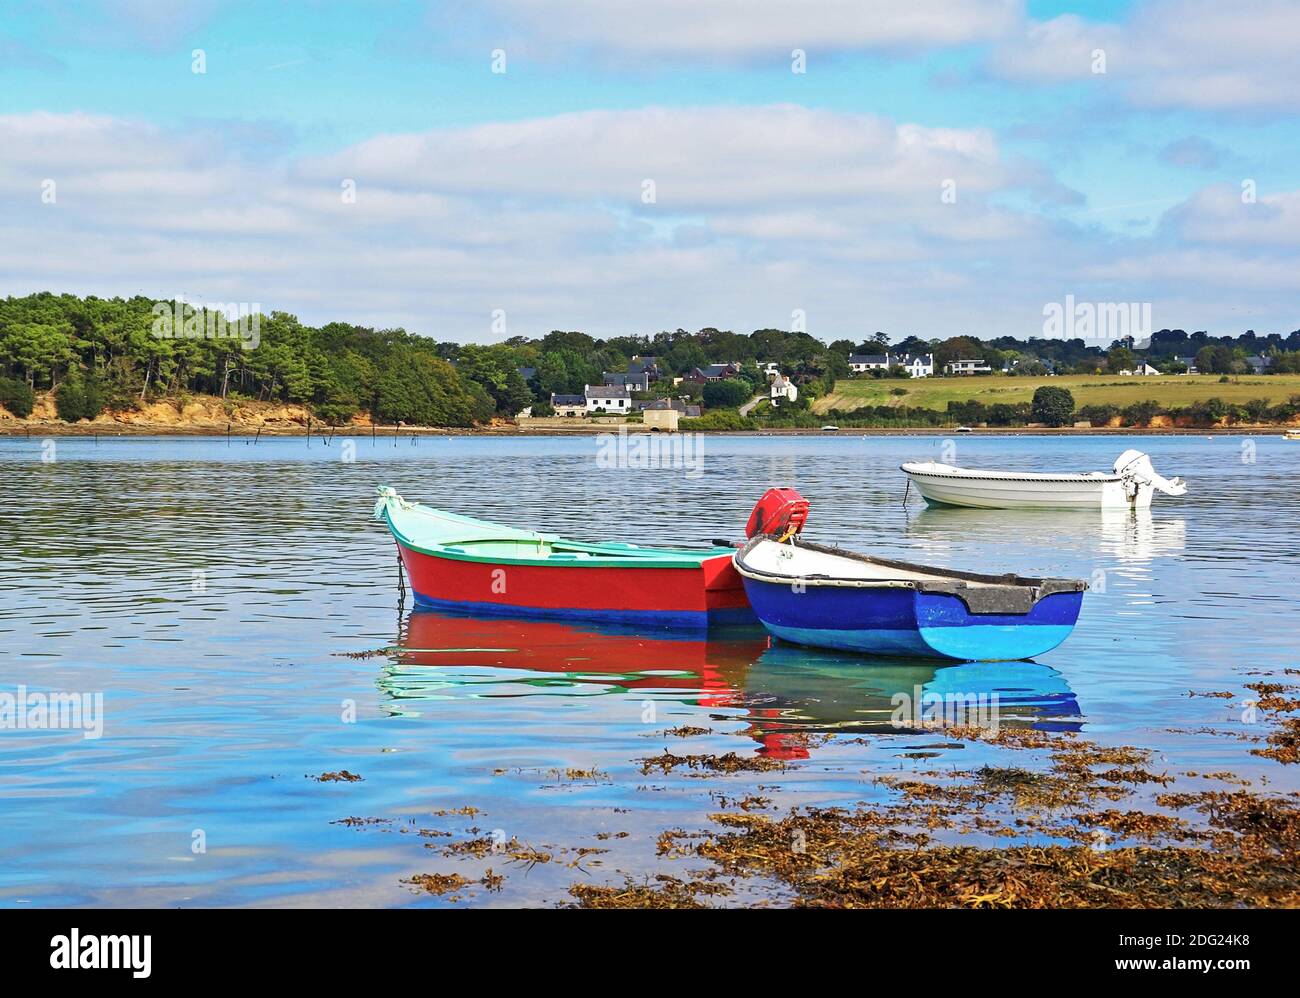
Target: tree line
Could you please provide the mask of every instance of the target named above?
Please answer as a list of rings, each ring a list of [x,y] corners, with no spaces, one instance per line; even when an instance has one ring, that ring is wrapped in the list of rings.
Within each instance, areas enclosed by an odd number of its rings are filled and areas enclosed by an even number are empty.
[[[775,363],[801,386],[801,398],[785,414],[806,411],[808,400],[831,390],[836,379],[848,376],[850,353],[933,353],[937,369],[950,358],[980,357],[995,365],[1022,357],[1099,369],[1124,360],[1130,345],[1116,343],[1110,352],[1077,340],[951,337],[929,341],[908,335],[892,346],[887,334],[827,344],[806,332],[762,328],[747,334],[709,327],[692,332],[683,329],[600,339],[578,331],[553,331],[539,338],[516,336],[492,345],[458,344],[397,329],[380,329],[340,322],[311,326],[281,310],[242,316],[256,328],[228,332],[224,312],[194,304],[139,296],[109,299],[44,292],[0,300],[0,403],[17,415],[28,415],[36,392],[52,390],[64,418],[92,417],[105,408],[120,410],[151,401],[201,393],[228,399],[303,403],[324,423],[343,423],[362,411],[383,422],[462,427],[512,415],[531,405],[544,405],[552,393],[577,394],[588,384],[601,384],[605,372],[625,371],[632,357],[655,357],[663,378],[648,395],[690,394],[709,406],[730,407],[767,387],[757,363]],[[1300,333],[1224,337],[1166,329],[1152,336],[1149,356],[1194,355],[1204,371],[1233,370],[1248,353],[1272,354],[1276,371],[1300,370]],[[672,386],[672,379],[709,364],[740,362],[742,373],[733,387]]]

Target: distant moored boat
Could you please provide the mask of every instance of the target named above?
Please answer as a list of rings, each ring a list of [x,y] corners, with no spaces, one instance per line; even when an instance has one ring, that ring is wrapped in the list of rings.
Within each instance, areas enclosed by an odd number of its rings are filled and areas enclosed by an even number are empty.
[[[1149,508],[1155,490],[1173,496],[1183,496],[1188,488],[1181,478],[1166,479],[1155,472],[1147,454],[1131,449],[1121,454],[1110,473],[1062,474],[1002,471],[956,467],[935,462],[907,463],[899,466],[930,504],[987,508]]]

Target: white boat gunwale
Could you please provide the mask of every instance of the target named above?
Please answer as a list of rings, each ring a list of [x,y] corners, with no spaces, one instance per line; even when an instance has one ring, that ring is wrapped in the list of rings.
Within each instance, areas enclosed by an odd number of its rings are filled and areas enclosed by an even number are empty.
[[[1044,482],[1080,484],[1123,482],[1123,476],[1101,473],[1062,474],[1036,473],[1000,473],[978,469],[964,469],[924,462],[908,462],[899,466],[899,470],[910,476],[920,476],[950,479],[1009,482]],[[935,467],[942,467],[950,469],[943,472],[928,470]]]
[[[972,614],[1024,614],[1044,597],[1063,592],[1083,592],[1089,588],[1085,580],[1045,577],[1026,577],[1011,573],[994,575],[920,565],[899,560],[880,558],[796,538],[783,542],[795,548],[921,576],[921,578],[896,578],[868,579],[820,574],[800,574],[772,572],[748,563],[745,558],[764,542],[774,544],[781,543],[768,536],[757,535],[733,555],[733,563],[740,576],[756,581],[785,585],[798,584],[815,587],[873,588],[908,588],[923,593],[934,593],[958,596]]]

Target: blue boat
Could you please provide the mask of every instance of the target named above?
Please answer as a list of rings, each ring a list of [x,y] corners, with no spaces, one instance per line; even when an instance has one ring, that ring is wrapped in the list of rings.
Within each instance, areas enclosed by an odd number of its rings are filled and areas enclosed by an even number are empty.
[[[910,655],[974,661],[1006,661],[1032,658],[1056,647],[1070,634],[1078,618],[1086,582],[1080,580],[981,575],[871,557],[805,541],[793,535],[778,540],[767,534],[754,535],[733,557],[754,612],[772,635],[794,644],[880,655]]]

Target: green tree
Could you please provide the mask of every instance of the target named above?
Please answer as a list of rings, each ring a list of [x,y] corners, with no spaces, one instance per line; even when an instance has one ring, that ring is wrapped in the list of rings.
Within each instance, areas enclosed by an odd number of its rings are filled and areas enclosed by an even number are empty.
[[[64,380],[55,391],[56,410],[60,419],[70,423],[85,419],[93,419],[102,412],[103,404],[100,387],[93,376],[75,375]]]
[[[959,359],[977,359],[983,356],[982,346],[970,337],[960,336],[945,340],[933,349],[933,358],[936,372],[942,372],[946,365],[952,361]]]
[[[488,398],[485,392],[476,397],[468,390],[453,367],[431,353],[405,346],[392,352],[387,358],[380,373],[377,387],[376,414],[381,420],[428,426],[468,426],[478,414],[481,418],[483,399]]]
[[[1233,359],[1233,351],[1226,346],[1219,344],[1210,344],[1199,349],[1196,354],[1195,364],[1199,372],[1205,374],[1225,374],[1231,371]]]
[[[738,380],[725,379],[718,381],[705,383],[703,391],[703,403],[708,408],[733,408],[738,407],[748,401],[753,395],[748,383]]]
[[[1116,346],[1109,351],[1106,362],[1106,368],[1109,373],[1117,373],[1122,370],[1131,370],[1138,365],[1135,354],[1126,346]]]
[[[34,405],[34,393],[31,387],[23,380],[4,377],[0,377],[0,405],[15,417],[24,418],[30,416]]]
[[[1075,406],[1072,394],[1066,389],[1053,386],[1042,386],[1035,390],[1031,405],[1031,413],[1033,421],[1056,427],[1064,425],[1072,420]]]

